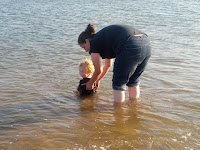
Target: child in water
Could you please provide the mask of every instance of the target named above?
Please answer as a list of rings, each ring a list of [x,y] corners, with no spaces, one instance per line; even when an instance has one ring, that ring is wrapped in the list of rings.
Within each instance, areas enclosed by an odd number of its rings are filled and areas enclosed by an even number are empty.
[[[81,64],[80,62],[79,68],[79,72],[80,76],[84,79],[80,80],[79,85],[76,91],[73,91],[78,95],[82,95],[80,96],[91,94],[95,92],[94,90],[86,90],[86,85],[81,85],[89,81],[91,77],[93,72],[94,72],[94,68],[93,63],[91,60],[87,59],[85,59]]]

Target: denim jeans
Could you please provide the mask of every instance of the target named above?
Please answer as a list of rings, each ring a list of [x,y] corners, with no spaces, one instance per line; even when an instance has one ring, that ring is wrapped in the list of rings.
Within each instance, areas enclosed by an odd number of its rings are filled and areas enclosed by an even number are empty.
[[[151,55],[151,48],[149,40],[147,35],[145,34],[144,34],[140,36],[131,36],[122,48],[121,52],[117,55],[114,63],[113,74],[113,85],[112,85],[114,90],[125,90],[126,85],[129,87],[133,86],[137,86],[139,82],[139,79],[141,75],[145,69],[147,65],[149,59]]]

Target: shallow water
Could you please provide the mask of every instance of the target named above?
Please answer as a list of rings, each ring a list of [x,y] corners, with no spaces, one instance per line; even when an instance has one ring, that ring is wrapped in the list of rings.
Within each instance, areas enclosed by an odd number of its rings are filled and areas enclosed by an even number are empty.
[[[200,88],[199,84],[200,76],[199,62],[200,34],[200,14],[199,10],[200,4],[199,0],[183,0],[177,1],[157,0],[153,1],[111,0],[94,1],[44,0],[1,0],[0,5],[0,127],[0,150],[42,150],[93,149],[99,150],[108,149],[133,149],[144,150],[148,149],[161,150],[177,149],[192,150],[200,149],[200,105],[199,98]],[[119,106],[114,105],[111,86],[112,68],[102,81],[98,92],[90,97],[80,98],[74,95],[73,91],[77,86],[80,79],[78,72],[78,65],[81,60],[90,56],[77,45],[77,37],[85,28],[87,24],[93,22],[97,31],[107,25],[118,23],[123,23],[131,25],[143,31],[149,35],[152,45],[152,56],[147,69],[141,79],[141,101],[137,103],[129,102],[127,93],[126,103]]]

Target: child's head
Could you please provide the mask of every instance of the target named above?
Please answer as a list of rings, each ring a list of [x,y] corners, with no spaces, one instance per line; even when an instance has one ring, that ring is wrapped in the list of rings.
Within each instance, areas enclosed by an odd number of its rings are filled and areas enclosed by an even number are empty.
[[[90,78],[90,77],[94,71],[94,66],[92,61],[88,59],[85,59],[81,64],[80,62],[79,69],[79,73],[81,77],[86,78]]]

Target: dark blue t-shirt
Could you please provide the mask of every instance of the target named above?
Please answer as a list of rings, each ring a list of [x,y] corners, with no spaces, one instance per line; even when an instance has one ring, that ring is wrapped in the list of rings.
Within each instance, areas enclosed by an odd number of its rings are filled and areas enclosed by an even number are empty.
[[[130,26],[126,25],[110,25],[97,32],[90,42],[90,54],[93,53],[99,53],[103,59],[108,58],[108,59],[117,57],[115,56],[120,53],[122,47],[130,37],[139,34],[143,34],[142,32]]]

